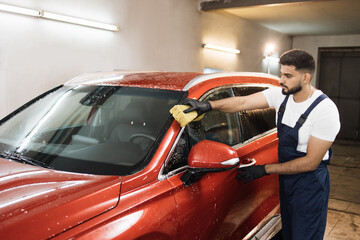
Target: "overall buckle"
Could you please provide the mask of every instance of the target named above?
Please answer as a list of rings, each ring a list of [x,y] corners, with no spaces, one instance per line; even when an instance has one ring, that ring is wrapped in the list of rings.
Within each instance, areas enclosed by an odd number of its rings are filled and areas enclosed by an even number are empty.
[[[297,123],[301,126],[304,124],[308,116],[304,114],[302,114],[298,120]]]

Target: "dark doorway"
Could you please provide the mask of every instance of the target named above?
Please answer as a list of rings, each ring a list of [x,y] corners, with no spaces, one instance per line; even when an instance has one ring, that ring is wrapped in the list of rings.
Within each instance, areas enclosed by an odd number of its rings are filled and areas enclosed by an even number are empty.
[[[319,48],[318,75],[317,87],[330,97],[336,104],[339,110],[341,122],[341,130],[336,139],[344,139],[360,141],[359,130],[360,132],[360,51],[360,47],[349,47],[347,48]]]

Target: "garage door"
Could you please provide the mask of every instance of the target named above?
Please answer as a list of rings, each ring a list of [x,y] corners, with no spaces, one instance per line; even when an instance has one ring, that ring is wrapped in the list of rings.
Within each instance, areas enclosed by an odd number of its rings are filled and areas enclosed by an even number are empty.
[[[345,139],[359,141],[360,139],[359,133],[360,127],[360,73],[359,75],[360,67],[360,47],[354,47],[350,48],[319,48],[319,75],[318,87],[333,100],[339,109],[341,121],[341,129],[337,139]]]

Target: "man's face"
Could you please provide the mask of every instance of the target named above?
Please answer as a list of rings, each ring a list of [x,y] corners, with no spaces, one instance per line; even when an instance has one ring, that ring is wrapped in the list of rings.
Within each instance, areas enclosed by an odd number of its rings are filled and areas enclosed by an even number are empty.
[[[302,86],[301,81],[305,74],[298,71],[297,72],[295,66],[283,65],[281,65],[280,72],[281,75],[280,80],[280,84],[282,88],[282,92],[285,96],[286,95],[294,94],[302,90]]]

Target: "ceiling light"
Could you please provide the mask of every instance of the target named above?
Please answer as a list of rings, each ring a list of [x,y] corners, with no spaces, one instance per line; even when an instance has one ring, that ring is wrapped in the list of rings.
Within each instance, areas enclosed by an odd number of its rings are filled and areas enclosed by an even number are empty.
[[[13,13],[25,15],[39,17],[41,15],[40,11],[36,10],[30,9],[19,7],[12,6],[3,4],[0,4],[0,11],[3,11]]]
[[[97,22],[95,21],[87,20],[79,18],[67,16],[59,14],[42,11],[41,17],[48,19],[64,22],[80,25],[96,28],[112,31],[117,31],[119,30],[118,26],[114,25]]]
[[[203,49],[204,48],[216,50],[226,52],[237,54],[241,53],[240,52],[240,50],[236,49],[228,48],[224,47],[211,44],[202,44]]]
[[[85,26],[90,27],[106,30],[113,31],[118,31],[119,27],[115,25],[108,24],[79,18],[67,16],[59,14],[47,12],[48,11],[30,9],[19,7],[4,4],[0,4],[0,11],[3,11],[13,13],[42,18],[54,20],[69,23]]]

